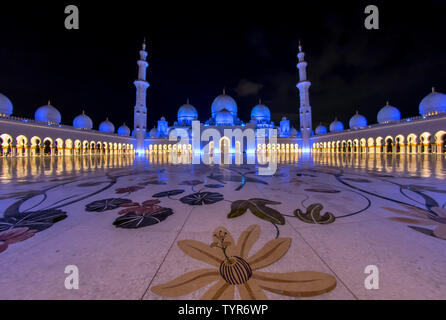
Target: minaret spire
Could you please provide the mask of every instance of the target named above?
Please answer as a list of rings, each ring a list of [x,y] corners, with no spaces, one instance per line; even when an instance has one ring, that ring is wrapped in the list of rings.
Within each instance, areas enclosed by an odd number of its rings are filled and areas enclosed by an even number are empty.
[[[138,79],[134,83],[136,90],[136,104],[134,110],[134,133],[136,141],[136,151],[143,154],[145,149],[144,142],[146,135],[147,118],[146,95],[147,88],[150,86],[146,79],[146,70],[150,63],[146,62],[148,54],[146,51],[146,39],[144,38],[142,49],[139,53],[140,54],[140,58],[137,63],[139,68],[138,71]]]
[[[302,46],[299,40],[299,52],[297,56],[299,61],[297,67],[299,70],[299,76],[300,80],[296,87],[299,89],[300,101],[300,122],[301,132],[303,143],[302,148],[304,151],[308,151],[310,146],[310,138],[312,134],[312,114],[310,102],[309,97],[309,89],[311,85],[311,82],[307,80],[307,75],[306,68],[308,64],[305,60],[305,54],[302,50]]]

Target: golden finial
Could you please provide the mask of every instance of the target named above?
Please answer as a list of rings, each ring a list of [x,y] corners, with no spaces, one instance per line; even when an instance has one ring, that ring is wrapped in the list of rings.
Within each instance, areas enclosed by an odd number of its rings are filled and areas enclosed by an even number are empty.
[[[226,95],[226,88],[224,86],[223,91],[223,95]]]
[[[300,39],[299,41],[299,47],[298,45],[299,49],[299,52],[302,52],[302,47]]]

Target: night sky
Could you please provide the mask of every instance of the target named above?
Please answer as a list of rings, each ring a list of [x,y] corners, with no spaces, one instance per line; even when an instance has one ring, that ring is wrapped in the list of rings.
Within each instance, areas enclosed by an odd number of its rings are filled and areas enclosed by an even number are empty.
[[[152,1],[101,2],[79,1],[51,4],[40,1],[29,4],[6,5],[3,0],[0,11],[0,91],[11,99],[14,105],[14,115],[33,118],[35,109],[50,100],[62,115],[62,123],[69,124],[83,109],[93,119],[95,128],[108,116],[116,127],[125,122],[133,128],[133,109],[135,102],[135,89],[133,83],[137,75],[137,60],[143,37],[147,37],[149,57],[148,80],[152,86],[148,89],[148,129],[152,127],[161,116],[165,116],[172,125],[179,107],[188,98],[197,109],[201,121],[209,120],[211,102],[224,89],[237,100],[241,120],[249,121],[251,108],[261,99],[269,106],[276,125],[286,115],[298,129],[297,51],[299,38],[302,42],[308,64],[308,76],[312,84],[310,95],[314,126],[321,122],[327,125],[337,116],[345,125],[357,109],[372,123],[376,123],[376,114],[387,101],[401,110],[403,118],[418,115],[418,103],[435,86],[438,92],[446,92],[445,1],[424,1],[415,3],[406,1],[302,1],[250,2],[212,1],[187,3],[165,2],[164,6],[154,5]],[[364,10],[367,4],[376,4],[380,10],[380,30],[366,30],[364,26]],[[80,30],[66,30],[64,9],[67,4],[78,4],[80,12]]]

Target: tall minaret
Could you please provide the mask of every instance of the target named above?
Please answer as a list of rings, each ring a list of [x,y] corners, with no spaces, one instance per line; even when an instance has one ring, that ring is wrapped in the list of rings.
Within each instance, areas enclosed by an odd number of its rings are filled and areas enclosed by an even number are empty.
[[[136,104],[134,110],[134,133],[136,140],[136,151],[144,154],[144,140],[146,136],[147,117],[146,96],[146,92],[149,84],[146,80],[146,70],[149,65],[150,64],[146,61],[148,53],[146,51],[146,43],[145,38],[140,52],[140,58],[137,63],[139,67],[138,78],[134,83],[136,90]]]
[[[310,103],[309,98],[309,89],[311,85],[311,82],[307,80],[307,75],[306,68],[308,64],[304,59],[306,54],[302,51],[302,47],[299,41],[299,52],[297,56],[299,60],[297,67],[299,70],[299,76],[300,80],[296,87],[299,89],[300,99],[300,124],[301,132],[303,143],[303,151],[309,150],[310,144],[309,140],[311,136],[312,132],[312,116]]]

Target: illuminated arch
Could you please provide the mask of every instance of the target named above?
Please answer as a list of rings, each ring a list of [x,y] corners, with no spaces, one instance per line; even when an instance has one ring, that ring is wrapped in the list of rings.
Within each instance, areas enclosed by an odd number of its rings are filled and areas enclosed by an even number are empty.
[[[421,148],[421,153],[430,153],[431,151],[431,133],[427,132],[423,132],[420,136]]]
[[[417,138],[418,138],[416,134],[412,133],[407,136],[407,146],[408,150],[406,151],[410,154],[414,154],[417,153],[418,144],[417,142]]]
[[[386,136],[384,139],[384,149],[385,153],[393,153],[394,149],[393,144],[394,146],[394,140],[392,136]]]
[[[401,134],[396,136],[394,142],[395,140],[395,152],[398,153],[405,153],[405,137]]]
[[[231,142],[229,138],[225,136],[219,140],[219,147],[220,153],[230,153],[231,151]]]
[[[441,130],[434,134],[435,139],[436,149],[436,153],[441,154],[442,154],[446,153],[446,131],[442,130]]]
[[[16,137],[16,155],[19,156],[26,156],[27,154],[28,142],[28,138],[24,135],[18,135],[20,136]]]

